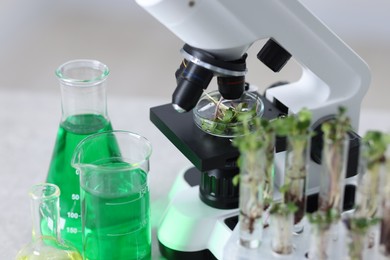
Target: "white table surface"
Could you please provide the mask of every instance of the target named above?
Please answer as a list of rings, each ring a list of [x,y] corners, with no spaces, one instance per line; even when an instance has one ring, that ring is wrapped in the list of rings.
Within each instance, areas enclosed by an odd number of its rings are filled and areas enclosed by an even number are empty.
[[[0,184],[4,187],[0,188],[0,259],[13,259],[19,249],[25,244],[31,240],[31,216],[27,192],[32,185],[43,182],[45,180],[58,127],[61,111],[59,94],[49,93],[19,92],[0,90],[0,161],[2,166],[0,170]],[[149,120],[149,108],[170,102],[167,100],[145,97],[130,97],[108,96],[108,112],[114,128],[132,131],[144,136],[150,140],[153,146],[153,153],[151,159],[151,170],[149,176],[152,206],[153,246],[153,259],[159,259],[160,257],[157,246],[155,230],[166,206],[166,196],[179,171],[191,164]],[[363,134],[366,130],[371,129],[390,131],[390,116],[387,111],[363,109],[361,115],[360,129],[359,133]]]

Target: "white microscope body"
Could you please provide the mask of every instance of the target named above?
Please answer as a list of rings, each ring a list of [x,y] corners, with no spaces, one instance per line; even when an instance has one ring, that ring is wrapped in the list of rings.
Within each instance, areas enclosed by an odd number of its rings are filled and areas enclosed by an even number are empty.
[[[239,59],[259,39],[272,39],[289,52],[302,67],[303,73],[298,81],[268,89],[265,97],[272,102],[278,101],[288,108],[288,113],[293,114],[305,107],[313,112],[313,123],[327,116],[336,114],[339,106],[345,106],[355,132],[358,126],[361,102],[370,84],[370,72],[364,61],[347,46],[306,8],[303,4],[296,0],[135,0],[140,5],[188,45],[204,50],[218,59],[227,61]],[[167,244],[177,251],[190,252],[208,248],[216,258],[222,259],[223,244],[228,238],[230,231],[220,225],[220,219],[236,213],[236,210],[221,210],[209,208],[200,212],[196,205],[202,203],[196,196],[194,187],[189,189],[172,200],[172,209],[168,210],[158,233],[160,243]],[[178,241],[166,241],[173,236],[164,234],[179,231],[173,229],[164,222],[178,223],[182,221],[188,224],[183,224],[184,231],[176,237]],[[284,164],[283,153],[279,153],[276,160],[277,183],[282,181]],[[309,177],[320,171],[319,165],[312,163],[309,168]],[[318,186],[318,178],[309,178],[309,189],[315,190]],[[194,205],[185,201],[188,196],[196,197],[197,201],[193,201]],[[191,212],[184,216],[180,216],[182,209]],[[186,217],[193,217],[193,222]],[[202,61],[194,61],[202,65]]]

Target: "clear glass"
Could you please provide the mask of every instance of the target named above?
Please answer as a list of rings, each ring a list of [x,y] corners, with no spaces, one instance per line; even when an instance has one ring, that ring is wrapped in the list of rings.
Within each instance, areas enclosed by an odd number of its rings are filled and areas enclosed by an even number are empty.
[[[383,216],[381,220],[380,227],[380,235],[379,248],[380,254],[384,256],[385,257],[390,258],[390,238],[389,240],[390,234],[390,202],[386,202],[383,209]]]
[[[368,232],[365,232],[353,230],[348,230],[347,237],[347,243],[346,245],[348,249],[348,255],[347,259],[350,260],[362,260],[367,259],[368,256],[369,258],[368,251]]]
[[[291,254],[293,251],[293,226],[294,214],[289,213],[287,214],[271,214],[271,223],[272,235],[271,246],[273,251],[278,254],[285,255]]]
[[[264,198],[264,210],[269,209],[270,204],[273,202],[274,188],[274,168],[275,146],[275,134],[273,133],[267,133],[269,136],[265,139],[269,140],[265,142],[266,147],[264,148],[266,149],[265,154],[266,158],[265,165],[265,173],[264,190],[263,194]]]
[[[380,201],[380,187],[381,177],[384,166],[382,162],[372,162],[368,157],[366,151],[367,147],[365,145],[361,145],[360,154],[359,177],[356,194],[355,205],[356,206],[355,215],[357,217],[373,218],[378,216],[379,205]]]
[[[302,220],[303,220],[306,210],[306,187],[308,164],[308,152],[310,136],[308,135],[300,135],[296,136],[287,136],[287,145],[285,167],[285,177],[284,182],[289,188],[284,194],[284,203],[293,202],[298,208],[294,215],[294,233],[298,234],[303,232],[304,225]]]
[[[55,184],[39,184],[32,187],[29,193],[30,196],[32,216],[32,241],[19,251],[16,257],[17,260],[36,260],[45,260],[49,259],[54,260],[82,260],[82,258],[78,251],[73,247],[65,243],[61,238],[59,230],[59,202],[60,190]]]
[[[62,122],[66,121],[71,116],[82,114],[90,114],[99,115],[107,119],[108,119],[106,101],[106,88],[109,71],[108,67],[99,61],[95,60],[71,60],[61,65],[55,72],[60,84],[61,91],[62,111]]]
[[[310,227],[310,245],[308,255],[308,259],[313,260],[333,260],[331,253],[333,251],[331,247],[332,241],[330,232],[331,228],[327,225],[315,224],[311,224]]]
[[[72,161],[72,166],[76,168],[80,176],[82,213],[83,255],[84,259],[104,260],[109,259],[151,259],[151,234],[149,188],[147,178],[149,170],[149,160],[151,153],[151,144],[145,138],[133,133],[122,131],[111,131],[95,134],[83,140],[76,149]]]
[[[71,160],[74,150],[81,140],[90,135],[96,133],[113,129],[106,111],[106,84],[109,71],[107,66],[98,61],[92,60],[74,60],[61,65],[56,71],[56,75],[60,83],[61,93],[62,115],[52,156],[46,181],[58,185],[61,190],[61,194],[60,198],[61,208],[60,212],[61,220],[64,224],[61,229],[62,237],[66,240],[72,242],[81,252],[81,224],[80,191],[79,178],[75,170],[71,165]]]
[[[385,168],[384,161],[378,161],[377,158],[370,158],[370,154],[368,151],[374,149],[367,146],[364,142],[360,147],[359,174],[358,184],[356,189],[355,200],[355,217],[360,218],[365,218],[369,219],[378,218],[382,215],[382,210],[380,198],[382,193],[381,181]],[[369,249],[378,246],[378,239],[379,230],[373,226],[366,232],[369,239],[366,245]]]
[[[250,248],[256,248],[261,245],[263,230],[263,223],[262,219],[264,207],[264,199],[263,192],[264,188],[265,172],[266,169],[265,164],[266,157],[265,153],[266,151],[265,147],[262,147],[255,151],[248,151],[242,154],[241,155],[241,161],[239,205],[240,210],[239,219],[239,225],[240,243],[243,247]]]
[[[335,141],[324,138],[322,156],[322,164],[323,170],[321,173],[320,181],[319,204],[319,210],[326,212],[331,209],[336,210],[341,215],[344,196],[344,180],[346,176],[347,156],[349,145],[349,139],[346,135],[342,141]]]
[[[385,257],[390,258],[390,238],[389,240],[390,234],[390,199],[389,201],[390,195],[390,144],[386,151],[386,160],[385,169],[382,174],[381,179],[382,186],[381,199],[380,199],[382,207],[382,217],[380,225],[380,236],[379,246],[380,254]]]
[[[256,117],[261,117],[264,109],[264,105],[261,99],[253,93],[245,91],[239,99],[231,100],[224,99],[218,91],[211,91],[213,92],[203,94],[193,111],[194,115],[194,120],[197,126],[203,131],[211,135],[222,137],[233,138],[236,134],[235,129],[243,123],[237,121],[237,117],[238,113],[243,113],[247,112],[251,115],[248,118],[249,121]]]

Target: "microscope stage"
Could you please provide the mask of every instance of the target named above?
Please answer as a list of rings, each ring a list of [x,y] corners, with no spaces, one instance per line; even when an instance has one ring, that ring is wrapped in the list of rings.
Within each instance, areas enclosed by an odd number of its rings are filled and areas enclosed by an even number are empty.
[[[231,139],[227,138],[217,137],[207,134],[197,127],[194,121],[192,112],[183,113],[179,113],[173,108],[171,104],[167,104],[155,107],[150,109],[150,119],[156,126],[194,165],[201,172],[216,169],[221,169],[225,167],[234,166],[239,153],[237,149],[231,145]],[[270,119],[276,118],[284,113],[279,110],[263,96],[259,95],[264,104],[264,111],[263,118]]]

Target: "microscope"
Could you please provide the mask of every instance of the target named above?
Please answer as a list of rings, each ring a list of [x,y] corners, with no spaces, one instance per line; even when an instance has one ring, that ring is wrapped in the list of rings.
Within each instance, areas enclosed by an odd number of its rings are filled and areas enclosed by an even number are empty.
[[[257,93],[264,105],[263,117],[270,120],[279,117],[296,113],[305,107],[312,111],[312,129],[319,129],[322,123],[334,117],[340,105],[346,107],[354,132],[358,127],[361,103],[370,83],[370,72],[365,62],[333,33],[298,0],[213,0],[136,0],[138,4],[185,42],[181,52],[184,59],[176,73],[177,85],[172,97],[172,103],[151,108],[150,119],[165,136],[195,165],[179,175],[169,195],[170,203],[162,219],[158,232],[158,240],[162,255],[169,259],[222,259],[224,245],[229,238],[238,220],[238,188],[232,184],[232,179],[239,171],[236,163],[239,153],[231,144],[231,139],[212,136],[197,128],[191,112],[213,77],[217,77],[218,90],[225,99],[237,99],[248,89],[245,80],[247,50],[257,41],[261,39],[268,40],[257,55],[258,59],[274,72],[279,72],[292,56],[302,66],[302,76],[295,82],[274,85],[266,90],[264,95]],[[321,169],[321,139],[318,135],[312,138],[311,159],[309,167],[308,195],[307,204],[308,211],[316,211],[319,186],[319,173]],[[357,165],[359,136],[351,131],[344,204],[344,208],[352,207],[354,199],[354,188],[352,180],[357,173]],[[285,156],[283,140],[277,140],[275,160],[275,185],[279,186],[283,181],[284,161]]]

